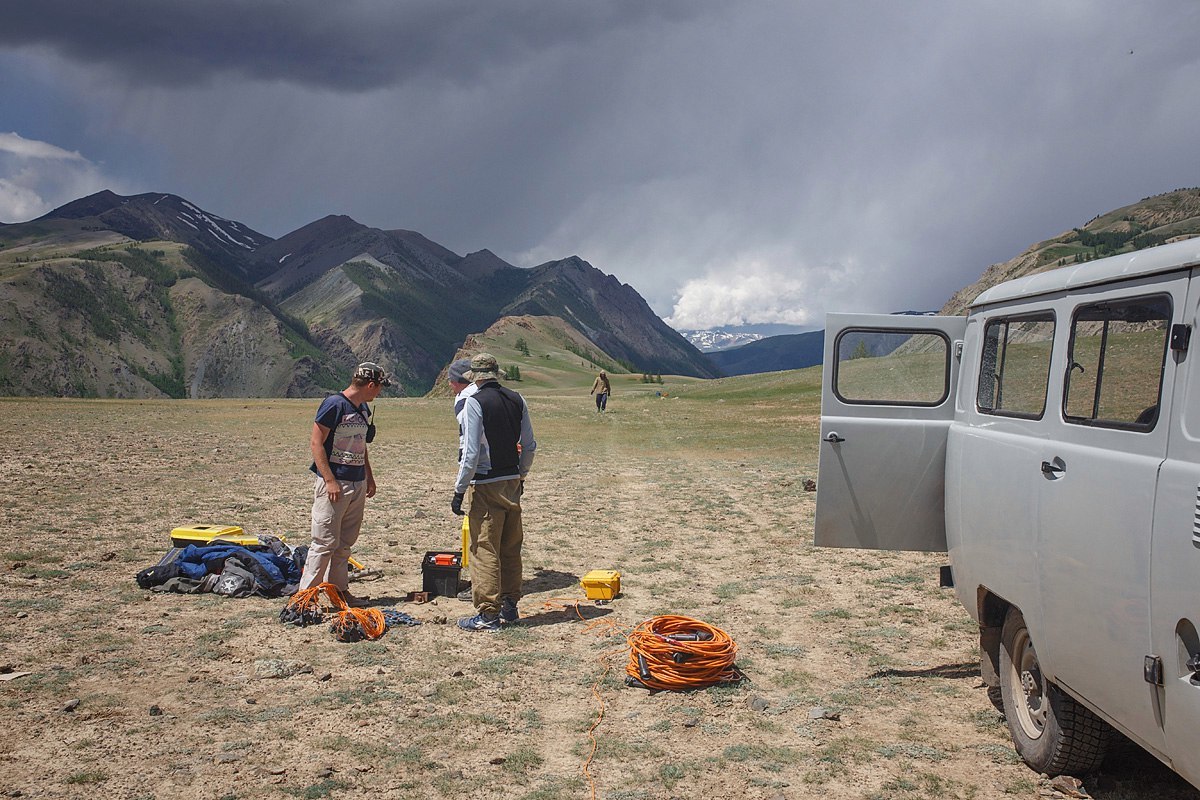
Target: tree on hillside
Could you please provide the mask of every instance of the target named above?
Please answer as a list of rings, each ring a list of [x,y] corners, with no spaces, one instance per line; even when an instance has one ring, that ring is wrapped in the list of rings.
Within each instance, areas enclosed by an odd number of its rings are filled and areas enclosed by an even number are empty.
[[[508,380],[515,381],[520,381],[521,379],[520,367],[516,365],[511,365],[504,370]]]
[[[516,341],[515,346],[517,350],[527,357],[531,356],[527,341],[523,337],[519,337]]]

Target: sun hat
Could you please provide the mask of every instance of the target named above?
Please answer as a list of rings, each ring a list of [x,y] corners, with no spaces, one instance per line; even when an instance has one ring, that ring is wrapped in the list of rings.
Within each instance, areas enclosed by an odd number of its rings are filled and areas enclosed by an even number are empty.
[[[498,362],[495,357],[487,353],[480,353],[471,358],[470,363],[470,371],[468,376],[472,381],[476,381],[484,379],[499,379],[499,367]]]

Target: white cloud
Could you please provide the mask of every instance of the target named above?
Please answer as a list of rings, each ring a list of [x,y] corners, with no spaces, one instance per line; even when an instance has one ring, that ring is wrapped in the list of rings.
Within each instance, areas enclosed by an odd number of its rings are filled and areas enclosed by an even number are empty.
[[[98,167],[78,152],[69,151],[50,143],[22,137],[16,132],[0,134],[0,221],[17,222],[33,219],[63,204],[106,188],[121,192],[121,187],[105,176]]]
[[[813,320],[814,273],[783,270],[760,261],[731,266],[727,271],[711,273],[703,277],[687,280],[680,291],[672,313],[665,321],[676,329],[689,330],[759,323],[779,323],[797,325],[811,324]]]
[[[47,210],[46,204],[42,197],[30,188],[0,177],[0,220],[27,220],[39,216]]]
[[[53,160],[86,161],[80,153],[66,150],[49,143],[36,140],[25,139],[16,132],[0,133],[0,151],[4,151],[25,159],[48,159]]]

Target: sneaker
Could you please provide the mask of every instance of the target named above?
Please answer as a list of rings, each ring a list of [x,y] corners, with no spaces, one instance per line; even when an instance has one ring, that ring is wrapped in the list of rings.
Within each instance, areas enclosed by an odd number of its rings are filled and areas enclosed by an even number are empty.
[[[342,597],[349,608],[362,608],[370,605],[370,597],[352,595],[348,592],[343,592]]]
[[[481,631],[494,632],[500,630],[500,619],[499,615],[487,615],[482,612],[472,617],[465,617],[458,620],[457,625],[462,629],[469,631]]]
[[[509,598],[504,598],[501,602],[501,606],[499,612],[499,619],[502,624],[510,624],[518,622],[520,617],[516,601]]]
[[[472,589],[469,587],[458,592],[456,596],[457,600],[468,602],[473,602],[473,594]]]

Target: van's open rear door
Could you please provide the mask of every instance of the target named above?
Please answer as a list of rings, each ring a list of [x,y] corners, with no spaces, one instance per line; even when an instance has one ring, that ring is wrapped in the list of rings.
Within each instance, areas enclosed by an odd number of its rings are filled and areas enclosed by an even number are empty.
[[[815,545],[893,550],[946,551],[944,485],[947,432],[953,418],[959,363],[957,350],[966,329],[966,318],[903,315],[828,314],[826,325]]]

